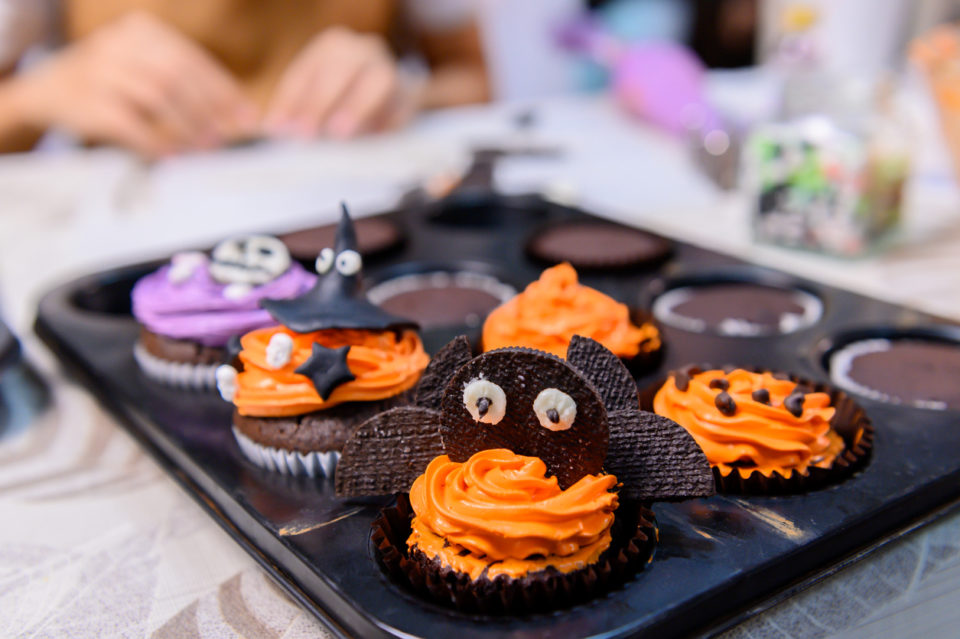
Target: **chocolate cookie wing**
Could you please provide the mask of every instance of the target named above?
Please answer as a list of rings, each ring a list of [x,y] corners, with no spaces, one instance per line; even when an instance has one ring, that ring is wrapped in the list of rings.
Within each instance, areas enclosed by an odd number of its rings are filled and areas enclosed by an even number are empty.
[[[431,460],[444,453],[439,431],[439,414],[435,411],[415,406],[401,406],[382,412],[363,423],[351,436],[344,446],[335,473],[335,488],[338,497],[353,497],[382,495],[408,491],[416,478],[424,471]]]
[[[712,470],[703,452],[691,435],[679,425],[671,420],[646,411],[630,410],[609,413],[610,443],[604,470],[615,475],[622,484],[621,494],[631,499],[667,501],[709,496],[716,492]]]
[[[473,356],[469,341],[466,336],[461,335],[455,338],[438,351],[426,368],[416,388],[415,403],[419,406],[439,411],[444,391],[458,369],[467,363]]]
[[[633,378],[624,364],[617,356],[595,340],[575,334],[571,340],[566,355],[566,360],[592,382],[599,392],[608,411],[634,409],[638,408],[638,388]]]

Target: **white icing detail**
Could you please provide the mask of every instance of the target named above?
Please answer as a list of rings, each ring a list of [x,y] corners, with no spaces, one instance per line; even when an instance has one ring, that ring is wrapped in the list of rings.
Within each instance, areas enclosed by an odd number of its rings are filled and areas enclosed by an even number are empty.
[[[338,272],[344,276],[351,276],[359,273],[362,267],[362,259],[359,253],[356,251],[348,249],[341,252],[336,256],[336,267]]]
[[[250,284],[234,283],[236,284],[231,284],[225,287],[222,294],[225,298],[233,300],[238,300],[250,294],[253,288]]]
[[[171,265],[167,275],[169,281],[175,284],[179,284],[187,280],[192,276],[196,269],[207,262],[207,258],[203,253],[197,252],[182,252],[174,255],[171,259]]]
[[[216,381],[215,373],[217,365],[194,364],[167,360],[154,356],[145,349],[141,343],[137,342],[134,347],[133,355],[140,368],[147,377],[159,383],[175,387],[196,390],[204,390],[216,388]]]
[[[481,423],[496,424],[502,420],[505,414],[506,406],[506,397],[504,391],[497,385],[481,377],[468,382],[464,387],[463,398],[464,405],[474,420]],[[485,414],[481,415],[478,403],[484,397],[490,402]]]
[[[332,477],[340,455],[338,451],[316,451],[303,453],[265,446],[254,441],[246,436],[234,427],[232,431],[243,454],[253,463],[259,467],[268,470],[290,475],[305,475],[313,478],[322,477]]]
[[[277,333],[272,336],[266,349],[266,360],[268,365],[275,369],[280,369],[289,363],[294,344],[292,338],[285,333]]]
[[[555,388],[549,388],[540,392],[533,403],[533,409],[542,427],[552,431],[561,431],[569,429],[575,421],[577,411],[575,401],[567,394]],[[556,411],[559,419],[555,424],[548,414],[551,409]]]
[[[251,235],[228,239],[217,245],[212,254],[213,260],[210,266],[211,277],[223,284],[236,284],[259,285],[265,284],[275,279],[287,271],[291,263],[290,254],[283,242],[274,237],[262,235]]]
[[[336,254],[332,248],[323,248],[320,252],[316,260],[315,265],[316,272],[321,275],[327,273],[332,268]]]
[[[216,368],[216,382],[217,388],[222,398],[228,402],[232,402],[236,393],[237,387],[236,381],[237,379],[237,370],[231,366],[224,364]]]

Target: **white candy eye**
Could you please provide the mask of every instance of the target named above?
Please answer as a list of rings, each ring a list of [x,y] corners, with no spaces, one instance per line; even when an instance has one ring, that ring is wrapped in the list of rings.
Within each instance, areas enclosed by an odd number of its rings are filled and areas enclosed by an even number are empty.
[[[506,408],[506,397],[504,391],[497,385],[485,379],[474,379],[464,387],[463,399],[465,407],[476,422],[491,424],[497,424],[503,419]]]
[[[552,431],[561,431],[569,429],[573,424],[576,418],[576,403],[569,395],[557,389],[549,388],[540,392],[534,402],[533,407],[541,426]]]
[[[348,249],[338,254],[336,258],[336,266],[337,270],[341,275],[348,276],[354,275],[360,271],[362,267],[362,259],[359,253],[353,250]]]
[[[236,383],[237,375],[237,370],[229,365],[221,365],[216,370],[216,378],[218,391],[223,399],[228,402],[232,402],[235,396],[237,387]]]
[[[315,262],[315,267],[318,274],[325,274],[330,270],[334,262],[335,254],[332,248],[323,248],[321,251]]]

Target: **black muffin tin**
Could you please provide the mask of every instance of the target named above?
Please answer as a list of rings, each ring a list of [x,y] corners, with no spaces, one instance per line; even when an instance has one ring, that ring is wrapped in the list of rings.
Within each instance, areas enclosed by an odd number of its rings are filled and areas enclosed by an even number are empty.
[[[623,587],[582,605],[550,614],[503,618],[470,617],[426,602],[388,580],[373,558],[369,525],[387,499],[352,502],[335,499],[332,482],[292,478],[261,470],[243,458],[230,431],[231,408],[216,395],[170,390],[148,380],[137,370],[131,351],[139,329],[130,315],[129,293],[134,281],[161,263],[150,262],[94,274],[58,287],[42,300],[35,328],[40,336],[179,482],[280,585],[338,635],[478,638],[495,637],[675,636],[722,629],[816,579],[846,561],[948,508],[960,495],[960,414],[885,404],[861,398],[877,432],[872,460],[863,471],[839,485],[799,496],[771,497],[722,496],[654,507],[660,527],[660,543],[651,564]],[[823,364],[837,337],[875,330],[926,332],[957,341],[959,329],[927,315],[751,265],[690,245],[676,242],[671,258],[650,271],[582,274],[581,281],[634,306],[645,306],[653,294],[676,282],[707,281],[728,274],[737,278],[803,288],[820,297],[825,309],[818,324],[788,335],[750,338],[695,334],[663,326],[666,355],[659,369],[638,380],[641,388],[664,376],[665,371],[694,361],[741,364],[787,371],[817,381],[830,382]],[[519,289],[539,276],[542,267],[523,254],[528,235],[546,223],[590,218],[585,212],[552,204],[534,196],[503,197],[472,190],[440,202],[421,204],[390,213],[407,235],[401,251],[366,264],[366,275],[373,280],[402,263],[476,261]],[[446,330],[424,335],[428,350],[435,351],[451,334]]]

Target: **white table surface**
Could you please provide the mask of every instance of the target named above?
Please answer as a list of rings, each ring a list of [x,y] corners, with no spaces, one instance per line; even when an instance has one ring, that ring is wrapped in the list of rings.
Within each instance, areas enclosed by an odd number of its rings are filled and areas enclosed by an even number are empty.
[[[843,260],[750,244],[747,201],[740,195],[720,193],[694,171],[680,145],[628,120],[603,98],[552,100],[535,105],[538,125],[531,133],[516,134],[509,116],[531,105],[504,105],[454,110],[425,117],[405,132],[349,144],[275,144],[167,160],[148,168],[120,151],[102,150],[0,157],[0,309],[22,339],[27,356],[51,384],[53,407],[31,423],[18,425],[0,440],[0,636],[47,637],[323,637],[323,628],[268,581],[254,563],[162,471],[88,394],[68,379],[30,331],[37,300],[49,287],[85,273],[212,242],[235,231],[286,228],[333,221],[339,200],[348,201],[358,216],[384,209],[406,188],[427,176],[464,167],[472,143],[545,143],[564,149],[562,159],[510,159],[496,173],[499,188],[518,192],[545,185],[606,216],[838,286],[960,320],[960,196],[926,105],[915,104],[917,163],[907,196],[906,223],[890,252],[860,260]],[[920,530],[728,632],[729,637],[789,637],[956,636],[960,613],[960,516],[953,516]]]

